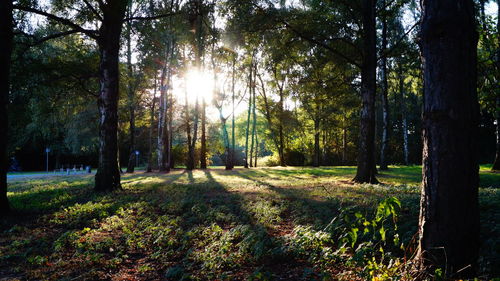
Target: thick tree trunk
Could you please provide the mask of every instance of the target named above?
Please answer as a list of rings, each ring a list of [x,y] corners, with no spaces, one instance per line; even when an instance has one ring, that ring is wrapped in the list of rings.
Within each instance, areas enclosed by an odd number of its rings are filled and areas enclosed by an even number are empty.
[[[314,149],[313,166],[315,167],[319,167],[320,165],[320,120],[317,116],[314,120]]]
[[[474,14],[474,4],[472,0],[423,1],[422,39],[421,45],[424,62],[423,165],[423,184],[421,194],[419,229],[419,245],[418,258],[426,269],[442,268],[448,277],[456,279],[467,277],[473,277],[476,271],[479,246],[478,176],[477,149],[477,142],[479,115],[476,84],[477,48],[477,35]]]
[[[382,119],[383,123],[380,156],[380,170],[387,170],[388,168],[387,158],[389,139],[389,109],[388,92],[387,69],[387,58],[385,54],[386,53],[387,39],[387,23],[385,13],[385,11],[382,11],[383,15],[382,16],[382,44],[381,51],[382,55],[381,62],[381,88],[382,97],[381,95],[382,103]],[[383,7],[385,7],[385,0],[383,0],[382,3]]]
[[[103,21],[99,31],[99,36],[98,43],[100,55],[100,67],[99,71],[100,85],[100,91],[98,99],[98,105],[100,117],[99,130],[99,142],[100,146],[99,155],[99,166],[95,178],[95,191],[109,191],[121,188],[118,161],[118,147],[117,138],[118,116],[117,112],[119,92],[119,70],[118,66],[119,62],[120,38],[127,2],[116,0],[114,1],[108,1],[106,7],[103,12]]]
[[[375,14],[375,0],[363,0],[363,59],[361,73],[361,89],[362,103],[360,133],[360,140],[358,152],[358,161],[357,172],[354,181],[361,183],[379,183],[375,176],[375,148],[375,105],[376,83],[376,45]]]
[[[7,195],[7,185],[8,155],[7,151],[8,137],[8,113],[7,111],[9,99],[10,83],[10,69],[13,38],[13,25],[12,4],[12,0],[5,0],[0,2],[0,38],[4,41],[0,45],[0,137],[0,217],[6,214],[10,210]]]

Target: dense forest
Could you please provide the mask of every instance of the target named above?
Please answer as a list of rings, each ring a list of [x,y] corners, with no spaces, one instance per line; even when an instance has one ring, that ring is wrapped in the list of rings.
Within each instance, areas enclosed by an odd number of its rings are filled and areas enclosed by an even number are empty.
[[[0,274],[17,279],[196,280],[291,280],[370,279],[374,280],[488,278],[500,277],[498,214],[500,175],[500,0],[339,0],[2,0],[0,7],[0,146],[1,150],[0,207]],[[45,224],[52,236],[41,246],[34,242]],[[71,262],[60,264],[66,256]],[[90,175],[81,171],[88,166]],[[96,269],[85,273],[85,267]]]

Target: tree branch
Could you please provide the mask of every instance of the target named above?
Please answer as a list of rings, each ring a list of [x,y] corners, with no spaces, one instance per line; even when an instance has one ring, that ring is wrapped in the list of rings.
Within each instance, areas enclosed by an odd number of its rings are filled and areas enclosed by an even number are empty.
[[[87,1],[89,0],[83,0],[83,1],[86,5],[92,12],[93,13],[102,21],[103,19],[102,17],[98,12],[90,3],[90,2]]]
[[[181,14],[181,12],[171,12],[173,13],[162,14],[153,16],[139,17],[129,17],[124,19],[124,21],[139,20],[152,20],[164,18],[173,16]]]
[[[416,22],[410,29],[397,40],[395,44],[390,47],[392,48],[387,49],[385,53],[380,54],[380,55],[377,60],[377,61],[385,57],[388,57],[399,45],[413,29],[417,26],[418,26],[419,22]]]
[[[14,5],[13,8],[19,10],[36,14],[44,16],[49,19],[56,21],[64,25],[71,27],[76,31],[72,33],[79,32],[80,32],[94,39],[98,38],[97,32],[96,30],[92,30],[86,29],[68,19],[57,16],[40,10],[34,8],[16,5]]]

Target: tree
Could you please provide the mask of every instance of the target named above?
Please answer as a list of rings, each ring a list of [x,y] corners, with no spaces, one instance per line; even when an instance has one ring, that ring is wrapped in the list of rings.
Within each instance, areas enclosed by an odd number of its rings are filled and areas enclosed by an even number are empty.
[[[9,211],[9,205],[7,195],[7,181],[8,159],[7,149],[8,131],[8,119],[7,108],[9,100],[10,82],[10,69],[12,48],[13,32],[12,0],[0,1],[0,38],[4,41],[0,45],[0,135],[3,137],[0,137],[0,217]]]
[[[382,41],[381,52],[383,55],[381,58],[381,92],[383,125],[382,130],[382,134],[380,156],[380,170],[388,170],[387,160],[387,156],[389,139],[389,109],[388,92],[387,69],[387,58],[386,54],[387,46],[387,17],[385,9],[386,1],[382,0],[382,8],[385,10],[382,10]]]
[[[496,171],[500,170],[500,92],[497,87],[496,108],[495,112],[496,118],[496,151],[494,163],[491,169]],[[500,0],[497,0],[498,13],[497,14],[497,58],[496,65],[497,83],[500,82],[500,50]]]
[[[431,270],[438,267],[443,268],[449,278],[472,277],[476,271],[479,246],[478,176],[477,149],[477,138],[479,115],[476,84],[477,48],[477,35],[474,15],[474,4],[472,0],[423,1],[423,16],[421,26],[422,37],[421,46],[424,61],[423,150],[423,185],[421,195],[419,226],[419,247],[418,256],[423,266],[430,266]]]
[[[361,92],[362,102],[360,132],[360,141],[358,151],[358,161],[357,172],[354,181],[361,183],[379,183],[375,176],[375,171],[374,167],[375,163],[375,145],[374,141],[375,137],[375,106],[376,84],[376,66],[377,62],[376,47],[375,9],[376,0],[362,0],[362,13],[363,29],[362,33],[363,45],[363,58],[361,68]]]

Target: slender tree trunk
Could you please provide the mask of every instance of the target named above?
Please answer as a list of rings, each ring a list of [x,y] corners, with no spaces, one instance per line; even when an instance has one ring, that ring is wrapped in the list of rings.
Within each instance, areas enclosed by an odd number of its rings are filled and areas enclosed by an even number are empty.
[[[135,105],[134,88],[132,80],[133,76],[133,72],[131,58],[132,54],[131,43],[131,23],[127,21],[127,30],[126,34],[127,44],[127,61],[128,83],[128,90],[127,88],[128,95],[129,119],[129,125],[130,129],[129,134],[130,141],[129,152],[129,156],[126,173],[133,173],[135,165],[135,115]],[[128,14],[131,14],[129,5]]]
[[[500,91],[497,92],[496,105],[496,154],[492,169],[493,170],[500,171]],[[500,81],[500,40],[498,40],[497,53],[497,81]],[[497,34],[500,39],[500,0],[497,0],[498,13],[497,24]]]
[[[354,179],[355,182],[364,183],[379,183],[375,176],[375,152],[374,148],[375,132],[375,105],[376,83],[376,49],[375,8],[375,0],[363,0],[363,59],[361,73],[361,89],[362,103],[360,133],[360,141],[358,153],[358,160],[357,173]]]
[[[436,267],[443,268],[447,277],[455,279],[472,278],[476,274],[479,243],[478,177],[477,144],[479,113],[476,84],[477,72],[477,36],[475,20],[474,5],[472,0],[423,1],[422,36],[421,47],[424,60],[423,149],[423,185],[421,191],[421,197],[419,227],[419,245],[418,258],[426,269],[433,271]]]
[[[99,71],[100,83],[100,91],[98,99],[98,105],[100,117],[99,128],[99,142],[100,146],[99,155],[99,166],[95,178],[95,191],[108,191],[121,188],[118,161],[118,146],[117,139],[118,117],[117,113],[119,93],[119,70],[118,66],[119,62],[120,36],[127,3],[126,1],[107,1],[106,9],[103,9],[103,20],[99,32],[99,36],[98,43],[100,55],[100,67]]]
[[[279,150],[280,166],[286,166],[286,164],[284,152],[284,135],[283,130],[284,100],[284,95],[283,90],[281,87],[279,90],[279,122],[278,126],[279,142]]]
[[[155,108],[156,102],[157,84],[156,80],[157,81],[156,75],[155,73],[154,82],[154,89],[152,102],[151,106],[150,119],[149,133],[148,154],[148,163],[146,171],[147,173],[152,172],[153,158],[153,134],[154,124]]]
[[[314,120],[314,151],[313,166],[315,167],[319,167],[320,165],[320,120],[317,116]]]
[[[255,111],[256,103],[255,84],[254,82],[251,86],[250,93],[251,93],[250,97],[252,98],[253,95],[253,105],[251,109],[252,109],[252,130],[251,139],[250,152],[250,156],[249,154],[250,159],[249,163],[250,167],[253,167],[253,160],[255,141],[256,121],[256,116]],[[253,78],[252,81],[256,81]]]
[[[256,130],[255,137],[255,146],[254,163],[254,167],[257,167],[257,163],[258,157],[259,149],[258,134]]]
[[[387,70],[387,59],[386,55],[387,39],[387,22],[385,12],[387,11],[383,10],[382,21],[382,44],[381,51],[382,55],[381,62],[381,82],[382,90],[381,88],[382,98],[382,117],[383,121],[382,134],[381,146],[380,155],[380,170],[387,170],[388,168],[387,158],[389,139],[389,108],[388,93]],[[385,7],[385,0],[382,0],[383,7]]]
[[[230,160],[231,161],[230,166],[232,168],[234,168],[235,164],[235,73],[236,55],[234,54],[232,66],[232,116],[231,139],[232,145],[231,143]]]
[[[405,98],[404,90],[404,82],[403,69],[401,65],[399,67],[398,73],[400,101],[400,107],[402,124],[403,146],[403,151],[404,161],[405,165],[409,165],[409,156],[408,137],[408,133],[407,122]]]
[[[207,169],[207,157],[206,136],[206,105],[205,100],[203,97],[202,99],[201,128],[201,141],[200,162],[200,168],[203,169]]]
[[[0,217],[6,214],[10,210],[7,195],[7,186],[8,156],[7,146],[8,144],[8,114],[7,110],[9,101],[10,81],[10,69],[13,40],[13,29],[12,0],[0,1],[0,38],[4,41],[0,45],[0,137],[0,163]]]
[[[248,141],[250,126],[250,122],[252,103],[252,85],[253,73],[252,75],[253,69],[253,55],[251,64],[249,68],[250,73],[249,74],[249,94],[248,105],[247,124],[246,128],[245,147],[245,159],[244,168],[249,168],[249,164],[248,157],[249,156],[248,145],[249,139]]]

